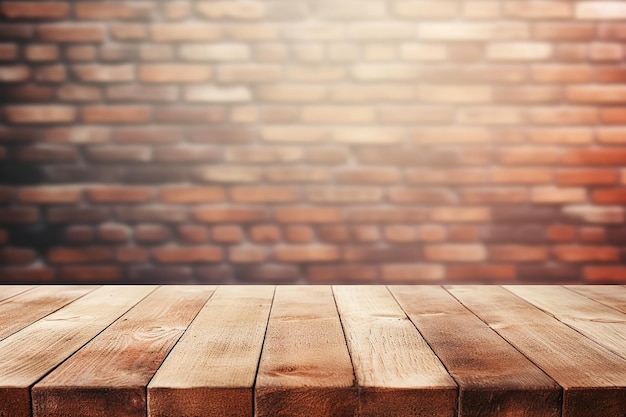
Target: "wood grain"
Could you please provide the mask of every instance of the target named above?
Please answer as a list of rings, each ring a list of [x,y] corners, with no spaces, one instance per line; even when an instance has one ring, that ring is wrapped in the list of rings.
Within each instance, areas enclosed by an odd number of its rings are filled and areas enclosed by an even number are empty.
[[[162,365],[148,386],[148,416],[153,417],[195,417],[199,416],[250,417],[253,413],[253,387],[275,287],[267,286],[225,286],[219,288],[198,315]]]
[[[455,416],[457,389],[456,385],[442,364],[385,287],[375,286],[337,286],[333,288],[359,387],[360,416],[369,417],[377,416],[396,417],[427,416],[440,417]]]
[[[33,415],[39,417],[144,417],[146,413],[146,386],[166,356],[213,292],[216,287],[204,286],[170,286],[161,287],[149,295],[40,382],[32,388]]]
[[[459,386],[459,417],[533,416],[538,417],[560,417],[561,401],[561,389],[557,384],[519,352],[442,288],[438,286],[390,286],[390,291],[437,355],[442,361]]]
[[[5,338],[51,313],[61,308],[96,288],[95,286],[55,286],[51,287],[39,287],[19,294],[0,302],[0,340]]]
[[[521,352],[542,369],[563,388],[562,417],[572,417],[623,416],[626,409],[626,361],[518,297],[504,288],[492,286],[451,286],[447,289],[461,302]]]
[[[155,287],[143,286],[111,286],[97,289],[81,298],[10,336],[0,342],[0,417],[25,417],[31,415],[31,409],[29,387],[49,372],[152,291]]]
[[[626,314],[618,311],[565,288],[556,286],[506,286],[505,288],[574,329],[620,356],[626,359]]]
[[[343,417],[354,416],[358,409],[357,392],[353,370],[331,288],[327,286],[290,286],[277,288],[270,317],[257,377],[255,392],[255,416],[260,417],[303,416],[324,416]]]
[[[2,301],[12,297],[16,295],[27,291],[35,287],[34,286],[12,285],[0,285],[0,301]]]
[[[612,285],[573,285],[565,287],[596,301],[620,311],[626,314],[626,289],[624,286]]]

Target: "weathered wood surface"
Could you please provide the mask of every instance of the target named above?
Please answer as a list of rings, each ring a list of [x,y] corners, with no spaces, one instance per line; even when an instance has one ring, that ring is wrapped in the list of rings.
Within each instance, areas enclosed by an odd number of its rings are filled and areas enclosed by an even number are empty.
[[[617,286],[446,286],[221,286],[184,286],[28,287],[0,286],[0,417],[198,417],[203,416],[412,417],[626,417],[626,288]]]

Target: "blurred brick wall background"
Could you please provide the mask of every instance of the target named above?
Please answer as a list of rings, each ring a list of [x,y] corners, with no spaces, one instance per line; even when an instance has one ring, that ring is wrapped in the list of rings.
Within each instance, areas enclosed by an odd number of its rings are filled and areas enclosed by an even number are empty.
[[[626,2],[555,0],[284,0],[138,1],[4,1],[0,2],[0,94],[2,111],[0,133],[0,282],[6,282],[548,282],[626,282],[625,252],[626,154],[626,68],[624,64]]]

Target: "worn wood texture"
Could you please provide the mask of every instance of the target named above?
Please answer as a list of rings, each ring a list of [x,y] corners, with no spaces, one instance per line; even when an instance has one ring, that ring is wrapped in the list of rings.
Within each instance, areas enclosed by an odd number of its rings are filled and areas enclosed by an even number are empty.
[[[463,306],[445,290],[438,286],[394,286],[389,289],[436,354],[442,361],[459,386],[459,398],[458,417],[490,417],[509,416],[560,417],[561,401],[561,389],[557,384],[488,326]]]
[[[12,285],[0,285],[0,301],[2,301],[12,297],[16,295],[27,291],[36,287],[32,286]]]
[[[589,286],[581,285],[573,285],[571,286],[565,286],[569,289],[574,291],[602,304],[606,305],[624,313],[626,313],[626,287],[614,285],[604,285],[606,286],[596,285]]]
[[[396,302],[386,287],[375,286],[336,286],[334,290],[337,304],[341,317],[359,388],[360,406],[359,415],[365,417],[383,416],[392,417],[433,416],[442,417],[454,416],[456,408],[457,386],[442,364]]]
[[[275,287],[267,286],[224,286],[217,290],[189,327],[187,331],[162,365],[148,386],[148,416],[153,417],[195,417],[199,416],[250,417],[253,413],[253,387]]]
[[[12,297],[0,302],[0,340],[5,338],[27,326],[35,322],[41,318],[59,309],[96,288],[97,287],[79,286],[56,286],[52,287],[41,287],[20,293]]]
[[[146,386],[168,353],[213,292],[214,287],[205,286],[174,286],[159,288],[145,298],[99,335],[35,386],[32,390],[33,413],[35,417],[144,417],[146,412]]]
[[[626,360],[613,353],[525,301],[504,288],[487,286],[452,286],[447,288],[462,303],[501,335],[510,343],[541,368],[563,388],[562,417],[624,416],[626,409]]]
[[[339,317],[331,288],[327,286],[310,287],[306,286],[277,287],[272,309],[257,377],[255,396],[255,415],[259,417],[302,416],[320,416],[353,417],[358,408],[357,392],[351,361],[345,342]]]

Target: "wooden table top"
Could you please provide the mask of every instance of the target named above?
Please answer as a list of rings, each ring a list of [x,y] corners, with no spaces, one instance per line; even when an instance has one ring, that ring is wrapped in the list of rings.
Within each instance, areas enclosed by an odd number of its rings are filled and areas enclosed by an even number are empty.
[[[626,417],[626,288],[621,286],[225,286],[47,286],[43,287],[0,286],[0,417],[138,416],[162,417],[241,416],[368,416],[403,417],[421,416]]]

